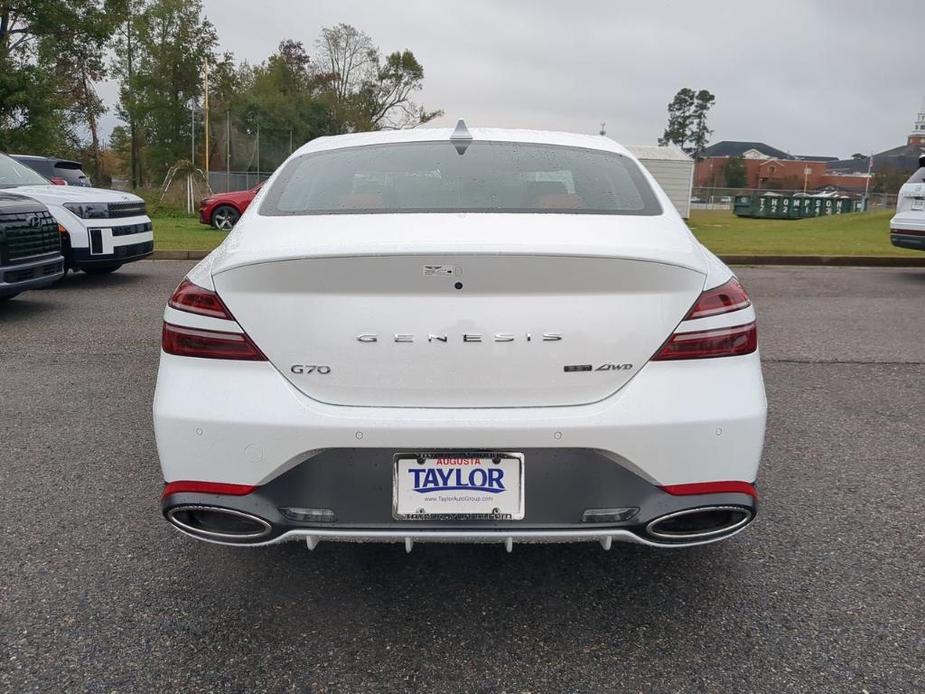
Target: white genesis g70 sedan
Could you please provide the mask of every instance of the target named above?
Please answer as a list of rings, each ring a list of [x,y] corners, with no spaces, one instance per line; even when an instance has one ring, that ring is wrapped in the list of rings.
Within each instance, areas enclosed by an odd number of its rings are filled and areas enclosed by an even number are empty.
[[[178,530],[204,541],[253,546],[299,539],[312,548],[325,540],[414,542],[517,542],[625,541],[660,547],[689,546],[726,538],[748,526],[756,514],[756,479],[765,433],[766,407],[753,306],[731,270],[697,242],[655,181],[625,148],[604,137],[538,131],[471,129],[461,122],[455,129],[422,129],[317,138],[297,151],[276,171],[223,244],[192,270],[177,288],[166,306],[153,420],[164,478],[162,513]]]

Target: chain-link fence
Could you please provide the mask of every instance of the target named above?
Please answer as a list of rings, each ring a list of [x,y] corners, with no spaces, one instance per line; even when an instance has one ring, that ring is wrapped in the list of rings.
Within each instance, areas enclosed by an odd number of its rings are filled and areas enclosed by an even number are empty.
[[[222,193],[234,191],[247,190],[270,177],[272,172],[263,172],[259,173],[244,171],[209,171],[209,185],[213,193]]]

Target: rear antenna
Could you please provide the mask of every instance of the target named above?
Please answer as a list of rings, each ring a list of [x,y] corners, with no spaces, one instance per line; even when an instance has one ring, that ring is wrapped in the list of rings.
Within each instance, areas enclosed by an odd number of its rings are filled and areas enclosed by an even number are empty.
[[[464,155],[473,138],[466,125],[464,119],[459,119],[450,139],[459,155]]]

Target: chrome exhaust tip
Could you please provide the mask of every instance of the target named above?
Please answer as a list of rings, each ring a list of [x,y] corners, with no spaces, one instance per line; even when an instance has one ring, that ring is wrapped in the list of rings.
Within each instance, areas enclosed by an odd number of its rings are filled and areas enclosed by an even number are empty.
[[[735,532],[749,523],[754,518],[754,511],[740,506],[706,506],[697,508],[683,510],[667,514],[652,521],[646,526],[646,533],[654,538],[675,542],[696,542],[708,539],[715,539]]]
[[[170,508],[165,514],[167,520],[182,531],[202,539],[226,542],[248,542],[258,540],[270,534],[273,528],[267,521],[248,513],[221,507],[198,505],[181,505]]]

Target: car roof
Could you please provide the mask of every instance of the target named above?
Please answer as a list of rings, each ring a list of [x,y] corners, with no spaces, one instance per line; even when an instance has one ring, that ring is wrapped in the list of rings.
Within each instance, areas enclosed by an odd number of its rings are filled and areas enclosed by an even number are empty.
[[[541,144],[576,147],[606,151],[632,156],[627,149],[615,141],[605,136],[555,131],[493,128],[468,128],[473,141],[487,141]],[[395,143],[449,141],[454,132],[454,128],[440,128],[420,127],[411,129],[369,132],[320,137],[312,140],[298,149],[293,156],[328,150],[369,145]]]
[[[10,154],[9,157],[16,159],[26,159],[34,161],[42,161],[42,160],[60,163],[76,164],[82,168],[81,162],[58,157],[24,154]]]

